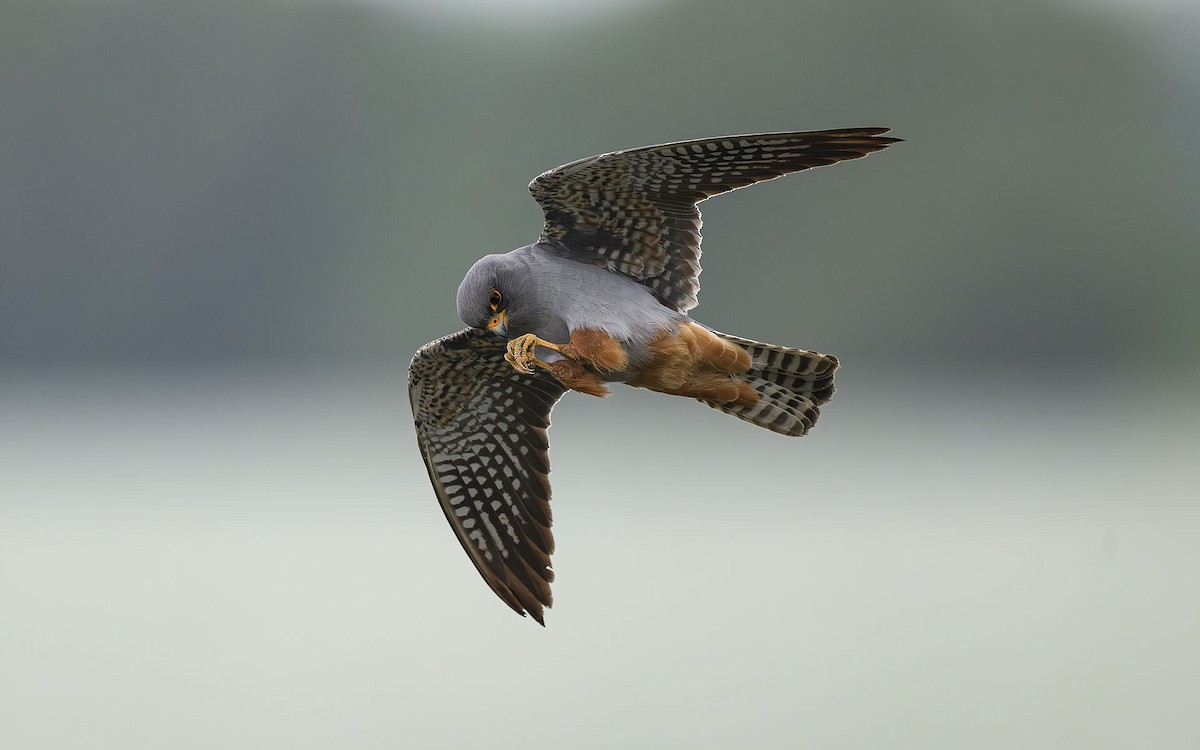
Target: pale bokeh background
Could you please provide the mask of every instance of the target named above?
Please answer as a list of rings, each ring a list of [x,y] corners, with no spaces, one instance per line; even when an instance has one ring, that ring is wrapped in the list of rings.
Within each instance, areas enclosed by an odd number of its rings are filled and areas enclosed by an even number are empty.
[[[563,748],[1190,748],[1200,744],[1200,508],[1197,503],[1200,234],[1200,9],[1193,2],[787,2],[512,5],[504,18],[465,2],[441,9],[412,2],[211,2],[9,0],[0,18],[0,747],[41,748]],[[705,283],[697,318],[727,331],[842,355],[839,394],[810,438],[788,441],[697,405],[626,389],[605,402],[571,395],[556,410],[553,442],[558,583],[546,630],[509,612],[478,578],[437,508],[409,429],[404,365],[419,344],[457,328],[453,290],[473,259],[532,241],[541,220],[523,185],[542,169],[598,151],[707,134],[889,124],[906,142],[870,158],[729,195],[706,205]]]

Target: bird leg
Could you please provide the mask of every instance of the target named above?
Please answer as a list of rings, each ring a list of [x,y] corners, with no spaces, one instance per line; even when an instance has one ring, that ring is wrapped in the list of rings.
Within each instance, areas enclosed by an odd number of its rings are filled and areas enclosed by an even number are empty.
[[[603,397],[610,395],[610,391],[605,383],[592,371],[587,368],[582,362],[571,359],[564,359],[548,363],[543,365],[561,384],[572,390],[589,395]]]
[[[560,346],[542,339],[531,333],[522,335],[510,340],[507,345],[505,359],[516,371],[528,374],[532,373],[534,366],[550,369],[549,364],[536,357],[536,347],[543,347],[554,351],[561,352]]]

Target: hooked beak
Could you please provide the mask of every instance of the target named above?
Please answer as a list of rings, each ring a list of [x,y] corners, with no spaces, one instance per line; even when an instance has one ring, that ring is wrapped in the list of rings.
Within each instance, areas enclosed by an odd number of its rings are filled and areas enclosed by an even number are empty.
[[[506,311],[501,311],[492,316],[487,326],[488,330],[502,337],[506,336],[508,323]]]

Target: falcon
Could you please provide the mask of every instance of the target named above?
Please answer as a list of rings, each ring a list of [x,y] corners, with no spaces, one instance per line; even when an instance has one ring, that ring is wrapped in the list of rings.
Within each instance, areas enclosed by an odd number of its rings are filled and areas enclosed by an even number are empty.
[[[690,318],[699,292],[701,220],[698,204],[709,197],[799,171],[862,157],[894,143],[882,127],[717,137],[618,151],[581,159],[542,173],[528,185],[546,220],[537,243],[477,260],[458,287],[457,310],[467,328],[421,347],[409,366],[409,391],[419,447],[444,514],[483,579],[508,606],[544,625],[544,608],[552,606],[552,538],[547,431],[553,406],[567,390],[604,397],[613,382],[688,398],[785,436],[804,436],[816,422],[820,407],[830,400],[839,359],[831,355],[763,343],[722,333]]]

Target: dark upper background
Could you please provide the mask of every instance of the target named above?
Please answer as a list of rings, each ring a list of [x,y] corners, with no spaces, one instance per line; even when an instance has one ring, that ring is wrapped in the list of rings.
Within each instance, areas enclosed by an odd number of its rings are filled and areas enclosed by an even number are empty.
[[[396,8],[242,0],[209,3],[10,1],[0,7],[0,359],[7,367],[258,363],[320,365],[404,362],[421,342],[459,328],[452,298],[462,274],[474,259],[533,241],[542,220],[524,185],[541,170],[596,152],[685,138],[756,131],[886,125],[907,141],[882,154],[722,197],[705,205],[705,274],[698,319],[731,332],[909,368],[1047,367],[1187,371],[1200,360],[1200,270],[1199,15],[1183,3],[1136,12],[1081,2],[952,3],[931,1],[665,2],[557,23],[504,23],[461,15],[437,19]]]

